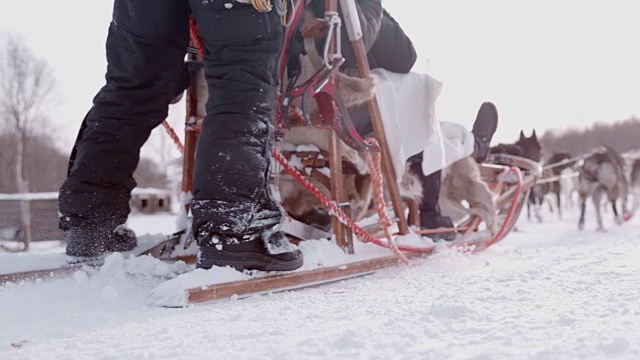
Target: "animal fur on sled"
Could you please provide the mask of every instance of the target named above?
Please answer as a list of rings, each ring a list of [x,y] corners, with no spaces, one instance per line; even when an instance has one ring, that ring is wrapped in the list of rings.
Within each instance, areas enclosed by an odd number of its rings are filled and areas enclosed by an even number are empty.
[[[318,200],[290,175],[285,173],[279,175],[278,186],[283,206],[292,217],[310,224],[327,229],[330,223],[330,216]],[[357,220],[363,217],[371,202],[373,192],[370,177],[366,163],[362,155],[339,140],[341,144],[341,158],[345,161],[352,164],[357,170],[357,174],[344,174],[342,187],[350,204],[353,218]],[[374,97],[375,79],[372,75],[366,78],[359,78],[340,72],[336,73],[339,94],[347,107],[353,107],[364,103]],[[303,145],[315,145],[318,149],[329,152],[330,148],[330,130],[313,127],[294,127],[285,133],[283,142],[296,146]],[[322,57],[318,54],[313,38],[306,38],[304,44],[306,55],[300,55],[301,67],[301,72],[296,85],[300,85],[307,81],[319,70],[323,68]],[[311,181],[325,196],[330,196],[330,190],[319,181],[307,176],[307,180]],[[302,29],[314,18],[310,11],[305,10],[301,26]],[[295,99],[292,104],[300,106],[300,99]],[[311,108],[312,113],[318,110],[314,102]]]
[[[492,234],[496,233],[497,227],[496,210],[492,193],[485,182],[481,178],[479,166],[472,157],[464,157],[443,170],[439,201],[439,205],[443,214],[452,217],[455,223],[467,217],[480,217],[485,223]],[[401,191],[404,197],[419,199],[422,195],[422,186],[416,174],[407,167],[407,171],[403,177]],[[463,205],[464,200],[469,204],[468,208]]]
[[[440,205],[444,214],[449,214],[456,220],[458,214],[462,214],[472,216],[477,216],[484,220],[489,230],[494,234],[497,232],[496,208],[493,198],[493,194],[485,182],[481,179],[481,175],[479,167],[475,160],[470,157],[466,157],[456,162],[443,171],[443,178],[441,190]],[[462,203],[465,199],[469,205],[469,208],[464,207]]]

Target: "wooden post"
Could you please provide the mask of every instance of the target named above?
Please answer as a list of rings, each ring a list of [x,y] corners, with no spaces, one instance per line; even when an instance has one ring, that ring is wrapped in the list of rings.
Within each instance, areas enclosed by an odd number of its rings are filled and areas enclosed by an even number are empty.
[[[345,202],[345,196],[343,186],[342,160],[341,141],[334,131],[329,131],[330,141],[330,158],[329,158],[331,173],[330,179],[332,200],[337,204],[341,204]],[[332,217],[332,225],[336,239],[337,245],[346,252],[349,252],[349,246],[346,235],[348,230],[347,227],[340,222],[337,217]],[[337,0],[325,0],[325,13],[337,13]],[[338,31],[329,40],[330,42],[329,53],[335,53],[337,44],[337,37],[341,35]],[[337,78],[334,77],[334,81],[337,87]]]
[[[420,212],[419,205],[417,201],[413,199],[409,199],[406,201],[409,211],[408,217],[410,226],[420,227]]]
[[[381,150],[381,158],[383,175],[385,179],[395,214],[398,219],[398,226],[400,234],[405,234],[409,232],[407,219],[404,215],[404,209],[402,199],[399,190],[384,128],[382,122],[376,97],[374,96],[367,104],[374,131]],[[357,67],[362,77],[368,77],[371,73],[366,50],[362,38],[362,31],[355,5],[355,0],[340,0],[343,17],[343,26],[346,26],[347,31],[354,53]]]
[[[183,159],[182,192],[187,193],[191,192],[193,187],[193,175],[195,159],[195,153],[198,136],[199,127],[197,123],[197,116],[198,100],[196,86],[192,85],[198,81],[198,73],[191,73],[191,85],[187,88],[186,102],[185,137]],[[200,56],[189,52],[188,59],[194,61],[201,61]],[[187,211],[189,210],[189,204],[183,204]]]
[[[352,229],[347,226],[343,226],[345,241],[346,247],[345,251],[349,254],[355,254],[353,239],[353,233]],[[339,207],[347,216],[352,217],[352,213],[351,204],[348,202],[339,205]]]

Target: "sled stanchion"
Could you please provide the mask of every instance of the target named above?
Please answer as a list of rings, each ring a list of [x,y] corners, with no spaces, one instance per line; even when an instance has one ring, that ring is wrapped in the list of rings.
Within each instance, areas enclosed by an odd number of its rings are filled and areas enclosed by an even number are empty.
[[[345,200],[345,196],[343,186],[342,157],[341,144],[340,139],[334,131],[329,131],[329,138],[330,149],[329,166],[331,170],[330,183],[330,187],[332,199],[336,204],[342,204]],[[340,248],[349,253],[349,248],[353,248],[353,245],[349,246],[346,234],[349,228],[344,224],[334,215],[332,218],[332,225],[337,244]],[[338,41],[337,37],[341,36],[340,32],[334,32],[329,40],[329,54],[334,54],[341,50],[337,46]],[[337,12],[337,0],[325,0],[325,15],[334,14]],[[336,76],[331,76],[335,86],[338,86],[338,80]],[[329,119],[324,120],[329,122]]]
[[[344,224],[340,224],[342,229],[345,243],[345,247],[341,247],[346,253],[351,254],[355,254],[353,239],[353,232],[351,228]],[[348,202],[339,205],[340,209],[351,218],[352,218],[351,204]]]
[[[404,235],[409,232],[408,222],[404,213],[404,209],[390,153],[385,131],[382,122],[376,96],[374,95],[367,103],[367,105],[376,138],[380,147],[381,154],[382,170],[395,214],[398,219],[398,223],[399,233]],[[344,15],[344,22],[354,53],[357,67],[361,77],[368,77],[371,73],[366,50],[362,38],[362,31],[357,12],[355,0],[341,0],[341,8]]]
[[[411,226],[420,227],[420,214],[419,205],[417,201],[413,199],[407,199],[406,201],[409,212],[408,213],[408,221],[409,221],[408,225]]]
[[[191,129],[192,125],[189,118],[188,118],[186,123],[183,159],[182,189],[182,193],[189,193],[192,191],[193,181],[193,173],[195,158],[195,152],[198,134],[195,129]],[[189,90],[187,96],[187,103],[190,102],[189,98],[193,98],[193,95],[189,94],[193,91]]]
[[[332,199],[336,204],[342,204],[345,200],[344,190],[342,186],[343,182],[341,147],[340,141],[337,135],[332,131],[330,131],[328,136],[330,137],[330,147],[331,145],[329,164],[331,171],[330,184]],[[350,253],[346,233],[348,231],[348,227],[341,222],[335,215],[331,218],[337,245],[346,252]]]
[[[195,161],[195,153],[198,136],[199,128],[197,112],[199,99],[197,93],[196,86],[188,86],[186,93],[186,109],[185,132],[185,137],[183,151],[182,192],[186,194],[192,192],[193,180],[193,173]],[[200,49],[202,45],[196,33],[191,33],[192,44]],[[200,55],[189,53],[188,60],[193,61],[200,61]],[[198,81],[196,72],[191,72],[190,77],[190,83],[194,84]],[[193,32],[195,28],[193,24],[190,28]],[[184,204],[184,205],[188,211],[189,204]]]

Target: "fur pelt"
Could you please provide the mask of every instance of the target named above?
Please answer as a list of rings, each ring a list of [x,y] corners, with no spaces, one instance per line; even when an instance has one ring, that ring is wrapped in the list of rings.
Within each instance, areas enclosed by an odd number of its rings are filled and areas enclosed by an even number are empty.
[[[474,159],[470,157],[466,157],[454,163],[443,172],[443,179],[441,188],[440,205],[444,214],[451,213],[453,218],[456,213],[462,213],[466,215],[480,217],[486,224],[491,233],[495,234],[497,230],[496,211],[492,193],[485,182],[482,180],[479,166]],[[464,207],[461,202],[465,200],[469,203],[469,208]]]
[[[439,201],[439,205],[443,214],[451,217],[455,221],[461,220],[468,216],[478,216],[487,224],[487,228],[494,234],[497,230],[496,211],[492,193],[481,177],[479,166],[470,156],[459,160],[443,170]],[[422,186],[416,174],[408,171],[404,174],[401,190],[404,194],[411,194],[411,198],[418,199],[422,194]],[[464,207],[462,201],[467,201],[469,208]]]

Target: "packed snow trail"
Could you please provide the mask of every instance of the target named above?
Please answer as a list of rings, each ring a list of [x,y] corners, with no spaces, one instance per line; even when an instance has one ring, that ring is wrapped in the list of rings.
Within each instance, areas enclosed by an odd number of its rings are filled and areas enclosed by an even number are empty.
[[[596,233],[592,217],[587,218],[587,231],[577,232],[577,214],[571,213],[563,223],[547,215],[548,223],[538,224],[521,220],[518,226],[521,232],[513,232],[502,242],[482,253],[470,255],[447,251],[420,261],[417,267],[399,267],[363,278],[310,289],[180,309],[149,308],[145,305],[149,291],[162,281],[158,278],[126,275],[118,262],[88,280],[83,274],[70,279],[0,289],[0,359],[9,359],[381,359],[629,359],[640,359],[640,222],[637,218],[621,227],[608,223],[609,233]]]

